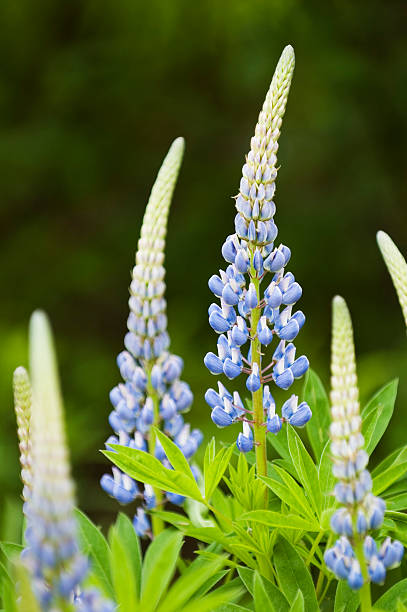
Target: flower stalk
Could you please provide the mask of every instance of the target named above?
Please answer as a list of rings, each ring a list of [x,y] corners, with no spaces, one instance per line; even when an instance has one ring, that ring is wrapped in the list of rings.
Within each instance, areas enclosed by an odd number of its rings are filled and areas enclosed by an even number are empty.
[[[324,559],[327,566],[338,578],[347,580],[349,586],[355,590],[360,590],[361,612],[371,610],[370,583],[384,583],[387,569],[395,567],[401,562],[404,550],[400,542],[386,538],[379,548],[368,532],[378,529],[383,522],[386,505],[382,499],[372,494],[372,479],[367,467],[369,458],[364,448],[365,443],[361,430],[362,422],[359,405],[355,355],[352,324],[348,308],[343,298],[336,296],[333,301],[331,379],[331,414],[332,420],[330,428],[333,474],[337,480],[334,491],[337,500],[341,506],[331,517],[331,529],[340,536],[333,546],[325,551]]]
[[[311,410],[305,402],[298,404],[298,396],[292,395],[281,408],[281,416],[276,413],[276,406],[268,384],[273,383],[281,389],[288,390],[295,380],[303,375],[309,367],[308,359],[303,355],[296,359],[294,341],[305,321],[302,311],[292,312],[303,291],[291,272],[285,270],[292,254],[287,246],[274,244],[278,231],[273,219],[276,207],[273,200],[277,173],[278,140],[294,68],[294,52],[291,46],[287,46],[281,56],[260,114],[242,172],[239,192],[236,199],[235,233],[227,237],[221,251],[228,267],[209,279],[209,288],[220,301],[220,305],[212,304],[209,309],[209,324],[219,336],[216,354],[210,351],[203,361],[213,375],[224,374],[230,381],[242,374],[247,375],[246,386],[252,397],[252,413],[246,409],[237,391],[230,393],[219,381],[218,392],[209,388],[204,396],[212,410],[211,418],[218,427],[224,427],[236,422],[242,422],[243,431],[238,434],[236,443],[240,451],[247,452],[255,448],[257,475],[267,475],[267,457],[266,438],[267,432],[277,435],[285,422],[298,427],[305,425],[311,417]],[[267,347],[271,345],[275,337],[279,339],[268,364],[266,360]],[[264,501],[267,507],[267,492]]]
[[[172,144],[158,174],[150,195],[143,221],[130,288],[128,327],[124,342],[126,349],[118,355],[117,362],[123,380],[109,393],[113,409],[108,419],[114,433],[106,442],[106,447],[111,450],[110,444],[118,444],[150,452],[167,466],[171,467],[161,445],[155,438],[152,425],[162,430],[171,437],[188,459],[192,457],[203,438],[199,430],[190,431],[190,426],[184,422],[182,414],[189,409],[194,397],[188,385],[180,380],[183,367],[182,359],[168,351],[170,341],[167,331],[165,288],[164,250],[169,210],[184,151],[184,139],[178,138]],[[114,467],[111,474],[105,474],[101,480],[101,487],[121,504],[129,504],[136,501],[141,502],[138,506],[133,522],[137,534],[141,536],[157,535],[163,528],[162,520],[153,515],[152,527],[145,511],[162,505],[165,499],[180,506],[185,499],[181,496],[146,485],[142,491],[138,482]]]

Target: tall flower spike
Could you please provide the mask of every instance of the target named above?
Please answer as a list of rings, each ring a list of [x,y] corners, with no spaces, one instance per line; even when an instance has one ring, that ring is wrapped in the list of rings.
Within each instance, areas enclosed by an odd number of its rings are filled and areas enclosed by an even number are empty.
[[[253,412],[245,410],[238,394],[232,395],[221,385],[218,392],[210,389],[205,397],[212,410],[212,420],[219,426],[226,426],[238,421],[245,423],[243,433],[238,434],[237,445],[245,453],[255,444],[258,474],[267,474],[266,433],[278,434],[284,421],[297,426],[303,426],[312,416],[307,403],[298,404],[298,398],[294,395],[282,406],[282,418],[276,414],[274,400],[266,383],[274,383],[277,387],[288,390],[296,378],[301,377],[310,366],[305,356],[295,358],[294,340],[306,319],[301,311],[293,312],[294,304],[301,298],[302,290],[292,274],[285,270],[291,255],[289,248],[283,245],[273,246],[278,230],[273,220],[275,209],[274,200],[278,142],[295,63],[293,47],[287,46],[281,55],[256,126],[250,149],[243,167],[239,193],[236,198],[235,234],[228,236],[222,248],[222,255],[229,265],[217,275],[211,277],[208,284],[210,289],[220,301],[220,305],[212,304],[209,309],[209,322],[214,331],[220,334],[216,353],[208,353],[203,361],[212,374],[223,374],[231,380],[243,373],[247,376],[246,387],[252,394]],[[275,336],[279,341],[268,364],[264,364],[265,347],[272,344]],[[250,346],[246,353],[243,346],[249,341]]]
[[[377,241],[378,245],[395,287],[403,314],[406,326],[407,328],[407,264],[405,259],[389,236],[384,231],[379,231],[377,234]]]
[[[189,410],[193,397],[189,386],[180,380],[184,362],[181,358],[168,352],[169,338],[166,330],[167,326],[164,275],[164,249],[169,209],[184,150],[184,139],[178,138],[173,142],[159,172],[147,205],[140,236],[130,290],[128,329],[124,343],[127,350],[120,353],[117,362],[123,380],[109,393],[114,409],[109,416],[109,422],[115,434],[107,440],[106,445],[117,443],[152,453],[163,462],[167,461],[164,451],[150,430],[153,424],[163,429],[171,436],[187,458],[192,457],[201,441],[202,435],[199,430],[190,431],[189,425],[185,424],[181,413]],[[101,487],[123,505],[139,499],[144,500],[147,510],[163,503],[163,492],[147,486],[142,493],[137,482],[114,467],[113,475],[105,474],[101,480]],[[149,521],[142,508],[138,508],[133,522],[138,535],[149,534],[150,529]],[[166,498],[173,503],[182,503],[183,499],[166,492]],[[161,521],[153,516],[153,530],[156,535],[161,528]]]
[[[325,561],[329,569],[335,573],[338,579],[346,579],[352,589],[363,588],[362,601],[370,601],[369,581],[380,583],[384,581],[387,568],[400,564],[403,553],[403,548],[400,542],[387,539],[379,549],[368,532],[380,527],[383,521],[385,509],[385,502],[372,494],[372,480],[367,467],[369,457],[364,449],[364,440],[361,430],[362,423],[359,406],[355,356],[351,318],[346,303],[340,296],[336,296],[333,301],[332,345],[331,368],[331,416],[332,420],[330,428],[333,473],[337,480],[334,492],[341,508],[334,513],[331,520],[331,527],[340,537],[332,548],[325,551]]]
[[[74,505],[74,495],[65,436],[62,403],[50,326],[44,313],[37,311],[32,315],[30,326],[30,366],[32,381],[32,412],[30,430],[32,449],[32,492],[27,504],[27,527],[25,535],[27,546],[23,553],[23,558],[31,574],[34,592],[43,610],[69,609],[74,599],[74,593],[86,575],[88,562],[79,552],[76,535],[76,526],[73,513]],[[113,610],[115,606],[106,603],[106,610]],[[98,610],[97,606],[87,608],[90,612]]]
[[[14,406],[16,415],[17,425],[17,430],[19,441],[21,472],[21,477],[23,484],[23,491],[22,496],[24,502],[27,502],[31,495],[32,481],[32,464],[30,430],[31,408],[31,387],[29,377],[27,371],[22,367],[18,367],[15,371],[13,377]]]

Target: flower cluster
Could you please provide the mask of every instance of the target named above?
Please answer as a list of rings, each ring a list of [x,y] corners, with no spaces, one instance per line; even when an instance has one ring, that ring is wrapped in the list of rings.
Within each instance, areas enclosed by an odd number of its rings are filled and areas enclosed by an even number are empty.
[[[106,441],[108,450],[113,443],[151,452],[167,466],[171,467],[160,444],[149,431],[152,425],[160,426],[170,436],[188,459],[195,453],[202,439],[200,430],[191,430],[190,425],[185,423],[182,414],[188,410],[194,397],[188,385],[179,379],[184,365],[181,358],[168,352],[169,342],[167,327],[165,292],[164,246],[169,208],[183,154],[184,142],[180,137],[174,141],[164,161],[152,190],[144,217],[130,289],[128,328],[124,343],[126,350],[119,354],[117,362],[123,381],[110,391],[110,400],[114,408],[109,417],[109,422],[115,434]],[[104,474],[101,480],[101,487],[121,504],[128,504],[139,498],[144,498],[145,507],[150,510],[161,501],[157,499],[157,492],[147,485],[141,492],[136,481],[116,468],[112,469],[113,474]],[[149,532],[150,524],[143,508],[139,507],[134,518],[134,525],[139,536]],[[166,498],[173,503],[182,504],[185,498],[166,492]]]
[[[66,606],[74,601],[74,593],[78,591],[88,569],[88,561],[79,551],[76,534],[76,524],[74,518],[74,496],[64,429],[62,408],[51,334],[48,322],[44,314],[36,311],[32,317],[30,327],[30,358],[33,387],[32,414],[28,424],[32,449],[32,484],[29,496],[24,505],[24,511],[27,518],[27,527],[25,537],[27,545],[21,556],[31,575],[33,590],[42,610],[68,609]],[[28,377],[24,376],[21,368],[15,373],[15,382],[22,378],[26,389],[26,397],[29,397]],[[112,612],[115,605],[99,597],[98,602],[103,603],[103,612]],[[90,604],[85,609],[90,612],[96,612],[99,608]]]
[[[250,419],[238,393],[232,394],[219,382],[219,392],[209,388],[205,397],[212,410],[212,421],[221,428],[243,420],[243,433],[239,434],[237,441],[239,449],[246,452],[254,446],[252,426],[265,426],[269,432],[278,433],[284,421],[302,427],[311,417],[311,410],[305,402],[298,404],[298,398],[294,395],[283,405],[280,417],[276,412],[276,406],[267,383],[271,382],[281,389],[288,390],[294,381],[305,373],[309,366],[306,356],[296,357],[296,349],[293,343],[305,321],[304,313],[292,310],[302,294],[301,286],[286,268],[291,256],[290,249],[284,245],[276,246],[277,228],[274,222],[275,206],[274,201],[278,140],[294,67],[294,51],[289,45],[283,52],[278,64],[262,109],[242,172],[239,194],[236,198],[235,234],[228,237],[222,248],[222,255],[229,266],[209,279],[209,288],[220,301],[220,305],[212,304],[209,309],[209,324],[218,333],[217,354],[209,352],[203,362],[213,375],[223,374],[232,381],[242,373],[247,374],[246,387],[253,394],[254,414]],[[263,348],[272,344],[275,335],[279,340],[269,364],[263,365]],[[244,346],[249,342],[250,346],[245,355]],[[261,285],[267,283],[263,292]]]
[[[337,500],[341,506],[331,517],[332,530],[341,536],[332,548],[325,551],[325,562],[338,578],[346,579],[351,588],[359,590],[367,580],[381,584],[385,580],[386,569],[394,567],[399,564],[403,555],[403,546],[397,541],[392,542],[388,537],[378,549],[372,537],[366,534],[371,530],[378,529],[382,524],[385,511],[385,502],[372,494],[372,479],[367,468],[368,456],[364,448],[364,440],[361,430],[362,421],[360,415],[352,325],[349,312],[345,302],[341,297],[336,296],[333,303],[333,321],[331,379],[331,410],[332,422],[330,428],[333,474],[338,480],[334,492]]]

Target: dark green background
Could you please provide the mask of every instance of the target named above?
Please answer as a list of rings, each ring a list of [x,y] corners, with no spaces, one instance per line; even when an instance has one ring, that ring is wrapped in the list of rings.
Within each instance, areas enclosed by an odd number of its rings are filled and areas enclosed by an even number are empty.
[[[97,488],[104,461],[98,451],[108,433],[108,390],[119,380],[114,357],[121,348],[127,314],[127,288],[144,208],[157,170],[172,139],[183,134],[188,144],[170,218],[167,251],[169,322],[173,350],[185,359],[185,376],[196,396],[190,420],[222,439],[226,435],[212,427],[202,393],[215,381],[202,365],[203,356],[217,342],[207,323],[206,309],[211,299],[206,280],[221,266],[220,247],[226,235],[233,231],[234,208],[231,196],[237,192],[244,155],[279,55],[287,42],[295,45],[297,64],[281,138],[276,217],[281,240],[292,248],[291,269],[305,288],[301,306],[308,320],[297,344],[328,383],[330,303],[335,292],[347,298],[355,323],[361,388],[364,399],[392,376],[404,375],[407,368],[405,329],[395,295],[375,244],[375,231],[384,228],[407,254],[406,216],[407,82],[406,3],[381,1],[217,0],[194,2],[187,0],[78,0],[62,1],[2,0],[0,7],[0,147],[1,240],[0,397],[0,494],[6,508],[14,509],[19,492],[17,445],[10,385],[13,368],[26,362],[26,329],[31,310],[40,306],[50,314],[56,334],[70,440],[81,506],[102,521],[117,507]],[[407,380],[404,376],[391,433],[385,435],[380,452],[385,452],[404,442]],[[3,531],[13,533],[13,511],[3,513]]]

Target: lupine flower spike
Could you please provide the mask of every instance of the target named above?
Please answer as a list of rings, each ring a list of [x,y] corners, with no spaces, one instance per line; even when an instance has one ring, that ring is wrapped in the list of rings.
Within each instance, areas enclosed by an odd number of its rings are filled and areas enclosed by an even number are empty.
[[[22,496],[24,502],[27,502],[31,495],[32,483],[32,466],[31,445],[30,430],[31,408],[31,387],[29,377],[27,371],[22,367],[18,367],[15,371],[13,377],[14,406],[17,420],[17,430],[19,442],[21,473],[21,477],[23,484],[23,489]]]
[[[377,234],[377,242],[395,287],[403,314],[406,326],[407,328],[407,264],[405,259],[389,236],[384,231],[379,231]]]
[[[305,317],[301,311],[293,312],[294,305],[302,296],[302,289],[291,272],[285,270],[292,254],[286,245],[274,246],[278,231],[274,221],[275,206],[274,202],[278,141],[295,63],[293,47],[287,45],[280,58],[256,126],[250,149],[243,167],[239,193],[236,198],[235,233],[227,237],[221,253],[229,266],[209,279],[209,288],[220,301],[220,305],[212,304],[209,309],[209,324],[219,335],[216,353],[208,353],[203,361],[213,375],[223,374],[232,381],[242,374],[246,375],[246,387],[252,393],[253,411],[246,409],[237,391],[232,394],[220,382],[218,392],[210,388],[204,397],[212,410],[212,419],[220,428],[239,421],[243,423],[243,432],[238,435],[237,446],[243,453],[255,448],[258,473],[266,474],[266,433],[278,434],[284,421],[296,426],[304,426],[311,417],[311,410],[305,402],[298,405],[298,399],[294,394],[282,405],[281,416],[277,412],[269,383],[287,391],[294,381],[305,373],[309,366],[306,356],[297,357],[293,342],[304,323]],[[265,350],[277,337],[270,363],[265,363]]]
[[[361,594],[362,610],[370,610],[370,593],[369,582],[383,583],[387,569],[397,566],[401,561],[403,554],[403,547],[400,542],[387,538],[378,546],[369,533],[382,525],[386,505],[382,499],[372,494],[372,480],[367,467],[369,457],[364,449],[364,439],[361,433],[361,418],[359,406],[355,356],[352,325],[349,311],[343,298],[336,296],[333,301],[331,376],[331,414],[332,422],[330,428],[333,473],[337,481],[334,492],[337,500],[341,507],[333,515],[331,521],[332,530],[340,536],[332,548],[327,549],[325,553],[325,563],[338,579],[346,579],[351,589],[362,589]]]
[[[184,423],[182,414],[190,408],[193,397],[189,386],[180,380],[184,362],[181,358],[168,352],[169,342],[167,327],[164,274],[164,249],[169,209],[184,150],[184,140],[178,137],[173,143],[161,167],[151,193],[144,217],[130,288],[128,330],[124,342],[126,349],[118,355],[117,363],[124,382],[118,384],[110,393],[110,399],[114,408],[109,417],[109,422],[115,434],[106,441],[106,448],[113,442],[152,453],[168,467],[168,461],[162,448],[150,431],[151,424],[160,427],[172,438],[188,459],[195,453],[202,439],[200,430],[190,430],[190,426]],[[144,502],[144,507],[139,506],[134,519],[134,528],[139,535],[149,534],[152,530],[144,509],[151,509],[164,502],[162,492],[147,485],[142,492],[138,483],[118,469],[113,467],[113,475],[105,474],[101,480],[101,487],[123,505],[139,499]],[[185,498],[166,492],[166,499],[173,503],[182,504]],[[156,534],[161,528],[159,519],[153,518],[153,530]]]
[[[32,413],[30,425],[30,433],[32,448],[32,491],[26,503],[27,527],[25,535],[27,546],[21,555],[31,575],[33,590],[42,610],[71,610],[74,606],[74,597],[87,573],[88,560],[79,552],[76,535],[76,526],[73,513],[74,505],[74,496],[64,429],[62,401],[59,386],[51,332],[47,318],[42,312],[37,311],[33,314],[30,324],[30,368],[32,380]],[[90,612],[102,611],[111,612],[114,608],[113,604],[103,601],[98,594],[95,605],[82,608]]]

